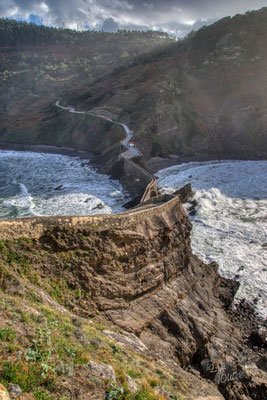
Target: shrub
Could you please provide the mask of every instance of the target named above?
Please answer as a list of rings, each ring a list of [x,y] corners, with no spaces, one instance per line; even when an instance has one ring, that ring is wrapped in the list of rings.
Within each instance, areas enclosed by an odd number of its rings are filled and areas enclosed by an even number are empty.
[[[3,341],[14,341],[12,340],[16,337],[16,333],[10,328],[1,328],[0,331],[0,340]]]
[[[122,387],[118,387],[118,386],[112,384],[108,391],[106,393],[105,400],[121,400],[123,399],[124,389]]]
[[[29,363],[25,360],[18,360],[14,362],[8,361],[3,364],[2,371],[0,376],[0,380],[6,385],[11,382],[20,386],[23,392],[31,391],[44,383],[48,384],[50,378],[48,374],[44,369],[42,363],[32,362]]]

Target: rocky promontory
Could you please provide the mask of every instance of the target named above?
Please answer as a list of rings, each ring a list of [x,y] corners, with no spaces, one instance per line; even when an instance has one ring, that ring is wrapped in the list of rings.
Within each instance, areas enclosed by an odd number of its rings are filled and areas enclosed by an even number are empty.
[[[192,252],[190,244],[191,224],[184,210],[179,195],[165,202],[153,202],[118,215],[93,217],[57,217],[4,221],[0,223],[1,333],[2,340],[0,380],[7,387],[9,383],[19,384],[24,392],[35,394],[37,400],[43,391],[53,399],[65,398],[70,399],[107,399],[112,390],[116,392],[119,399],[265,399],[266,377],[260,354],[248,350],[247,337],[228,312],[238,285],[219,276],[217,264],[204,264]],[[26,371],[26,378],[22,378],[22,370]],[[49,364],[48,370],[43,370],[45,364]],[[24,231],[19,229],[26,222]]]

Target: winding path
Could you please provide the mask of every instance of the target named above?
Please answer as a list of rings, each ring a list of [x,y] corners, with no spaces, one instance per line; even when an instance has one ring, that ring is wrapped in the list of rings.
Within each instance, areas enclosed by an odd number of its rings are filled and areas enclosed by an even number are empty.
[[[81,114],[85,114],[93,116],[104,119],[113,123],[120,125],[124,128],[126,134],[126,138],[121,141],[121,145],[128,150],[121,154],[121,157],[130,158],[143,155],[139,148],[135,146],[129,148],[129,142],[131,139],[133,135],[133,131],[131,131],[129,127],[126,124],[115,121],[112,118],[112,116],[110,116],[96,112],[84,111],[78,111],[72,106],[67,106],[67,107],[60,105],[60,101],[59,100],[56,102],[56,106],[72,113]]]
[[[111,122],[122,126],[127,136],[120,142],[126,151],[121,154],[120,157],[124,157],[127,161],[144,174],[150,178],[150,182],[147,186],[143,195],[141,199],[141,203],[150,199],[152,192],[154,196],[157,192],[157,180],[154,175],[151,174],[139,165],[132,161],[131,158],[143,155],[139,148],[135,146],[129,147],[129,142],[133,135],[133,131],[125,124],[114,120],[112,114],[106,111],[99,109],[94,109],[91,111],[78,111],[72,106],[61,106],[59,99],[56,103],[56,106],[64,110],[68,111],[72,113],[81,114],[85,114],[104,119]]]

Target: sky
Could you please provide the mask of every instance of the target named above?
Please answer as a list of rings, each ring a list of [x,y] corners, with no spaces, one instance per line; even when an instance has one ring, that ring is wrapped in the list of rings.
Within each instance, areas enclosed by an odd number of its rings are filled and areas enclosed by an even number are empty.
[[[50,26],[63,26],[68,28],[82,30],[86,29],[103,30],[109,32],[115,32],[119,29],[136,30],[161,30],[176,36],[184,36],[193,29],[197,29],[202,26],[210,24],[223,17],[267,6],[267,0],[154,0],[0,0],[0,17],[14,18],[24,20],[38,24],[42,24]]]

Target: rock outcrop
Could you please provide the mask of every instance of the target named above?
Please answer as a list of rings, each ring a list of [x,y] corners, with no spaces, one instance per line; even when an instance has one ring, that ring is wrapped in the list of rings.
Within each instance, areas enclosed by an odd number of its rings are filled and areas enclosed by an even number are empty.
[[[231,321],[227,312],[238,286],[219,276],[217,264],[204,264],[192,252],[190,244],[191,224],[183,208],[180,197],[175,197],[163,205],[149,204],[117,216],[75,218],[73,226],[70,218],[62,219],[59,226],[57,218],[49,219],[49,223],[38,229],[34,238],[34,249],[23,241],[9,242],[9,249],[16,249],[18,259],[27,259],[32,271],[30,277],[38,274],[41,278],[31,283],[31,291],[37,284],[39,295],[45,290],[49,293],[54,293],[54,281],[63,282],[64,295],[59,297],[60,308],[78,316],[94,319],[100,316],[110,328],[101,333],[115,342],[114,352],[119,347],[156,360],[158,365],[172,371],[187,382],[185,392],[188,399],[198,398],[201,392],[205,398],[244,399],[253,399],[253,391],[262,397],[265,389],[266,373],[243,355],[246,344],[244,334]],[[91,373],[96,376],[105,376],[114,381],[115,377],[108,365],[102,374],[98,363],[90,362]],[[2,286],[6,292],[14,293],[14,286],[21,286],[20,279],[2,278]],[[76,326],[74,334],[83,345],[87,342],[78,331]],[[3,223],[1,234],[5,236],[5,229],[12,229]],[[48,296],[42,295],[42,300],[53,305]],[[98,347],[98,340],[92,345]],[[85,296],[75,294],[85,292]],[[2,257],[4,262],[8,255]]]

